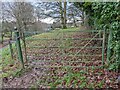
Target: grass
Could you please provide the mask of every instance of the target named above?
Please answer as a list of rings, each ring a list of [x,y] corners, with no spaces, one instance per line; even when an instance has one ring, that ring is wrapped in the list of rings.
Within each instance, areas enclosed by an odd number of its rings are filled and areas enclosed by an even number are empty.
[[[78,85],[80,89],[81,88],[82,88],[86,86],[87,85],[87,81],[86,77],[81,74],[80,72],[76,73],[70,72],[72,73],[69,73],[62,78],[63,79],[57,79],[55,82],[48,84],[52,87],[50,88],[54,88],[58,86],[59,85],[64,85],[66,87],[71,87],[76,88]],[[78,84],[80,83],[78,83],[80,80],[81,84],[79,86]]]
[[[58,37],[58,39],[61,35],[61,31],[62,32],[74,31],[78,31],[80,29],[78,28],[70,28],[66,29],[63,29],[53,30],[49,32],[36,35],[29,37],[28,38],[28,39],[33,38],[53,38]],[[74,32],[72,32],[72,33],[73,33]]]
[[[8,77],[12,75],[14,76],[15,74],[21,70],[19,61],[17,61],[17,59],[15,58],[17,58],[15,54],[14,58],[16,59],[12,59],[11,56],[9,48],[9,45],[7,46],[6,47],[2,49],[1,53],[2,57],[2,60],[0,62],[1,67],[0,67],[2,70],[3,71],[1,75],[0,74],[0,78]],[[13,43],[12,46],[14,52],[16,52],[15,43]]]
[[[35,87],[38,88],[40,84],[41,85],[43,83],[47,85],[48,83],[48,87],[52,89],[57,88],[62,88],[60,87],[65,88],[90,88],[92,90],[96,87],[97,88],[102,88],[102,87],[104,84],[104,80],[97,82],[93,82],[89,83],[89,79],[83,74],[86,74],[86,71],[80,70],[82,71],[75,72],[71,69],[69,68],[63,68],[65,69],[66,69],[68,73],[66,74],[62,77],[55,76],[51,77],[48,78],[54,78],[55,80],[54,81],[49,83],[45,82],[43,82],[40,80],[37,81],[36,84],[32,85],[31,88]],[[61,70],[64,71],[63,69]]]
[[[52,43],[53,43],[57,46],[69,46],[70,44],[70,40],[66,40],[64,43],[62,40],[64,37],[63,36],[69,37],[75,33],[73,32],[69,32],[70,31],[77,31],[80,29],[78,28],[70,28],[66,29],[52,30],[53,31],[49,32],[36,35],[26,38],[26,43],[27,41],[28,46],[37,46],[35,45],[40,46],[48,46]],[[52,40],[48,41],[50,40],[42,40],[45,39],[61,39],[57,41]],[[39,44],[38,42],[39,39]],[[69,33],[67,33],[68,31]]]

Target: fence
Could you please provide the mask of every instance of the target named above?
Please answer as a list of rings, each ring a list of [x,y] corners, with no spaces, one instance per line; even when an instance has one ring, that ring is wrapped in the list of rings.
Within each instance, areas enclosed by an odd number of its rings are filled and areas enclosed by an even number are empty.
[[[42,66],[41,67],[75,67],[80,67],[80,65],[76,66],[71,66],[73,63],[78,62],[82,62],[86,63],[86,61],[89,65],[90,61],[92,64],[94,61],[91,61],[93,58],[100,57],[98,58],[102,58],[97,62],[101,62],[101,66],[100,67],[104,65],[104,60],[105,36],[105,32],[101,30],[102,31],[92,30],[80,30],[76,31],[60,31],[53,36],[51,38],[51,36],[47,38],[40,38],[36,36],[32,38],[33,37],[27,38],[26,37],[27,54],[28,61],[29,60],[41,62],[54,62],[54,63],[59,61],[64,63],[61,63],[65,65],[61,66],[57,66],[57,65],[50,66],[50,64],[47,65],[45,64]],[[83,34],[83,39],[82,36],[77,38],[72,37],[71,35],[75,35],[74,36],[77,34]],[[93,43],[97,42],[95,41],[98,40],[100,45],[96,46],[91,45],[91,41]],[[67,65],[65,64],[66,62],[71,63],[71,65]],[[75,46],[76,41],[77,42],[79,42],[79,45]],[[94,35],[92,36],[89,35],[92,33],[94,32]],[[94,52],[92,55],[90,51],[90,50]],[[102,37],[99,35],[101,32],[102,36]],[[96,52],[97,49],[99,54],[94,54],[97,53],[97,50]],[[95,65],[91,65],[92,68]],[[84,34],[87,35],[89,36],[84,36]],[[66,60],[65,59],[65,58],[70,58]],[[59,60],[54,58],[59,58]],[[88,52],[89,53],[84,53],[84,52]],[[25,33],[29,33],[31,32],[27,32]],[[88,59],[92,59],[91,60],[88,60]],[[80,43],[84,42],[83,43],[83,44]],[[73,48],[74,52],[72,50]],[[51,59],[49,58],[52,57]],[[100,50],[101,48],[101,52]],[[44,51],[45,50],[47,51]],[[56,52],[58,53],[55,53]],[[77,59],[79,60],[76,60]],[[99,68],[99,65],[98,66]]]
[[[23,41],[21,42],[20,43],[20,38],[21,38],[18,31],[16,30],[15,29],[16,38],[16,42],[17,52],[18,58],[21,62],[22,67],[25,68],[25,60],[27,60],[28,65],[34,69],[38,69],[38,71],[42,72],[42,71],[47,73],[47,76],[44,74],[46,77],[50,76],[49,79],[58,78],[59,76],[61,80],[64,75],[62,74],[69,74],[72,72],[76,73],[76,70],[82,73],[82,75],[81,77],[85,75],[98,75],[102,74],[101,70],[105,70],[108,68],[106,68],[109,62],[109,60],[110,54],[109,56],[110,47],[108,47],[107,51],[107,55],[105,49],[106,47],[105,42],[107,39],[105,38],[106,32],[103,30],[82,30],[76,29],[78,30],[74,30],[70,29],[72,30],[61,30],[53,31],[45,33],[40,34],[39,32],[24,32],[24,34],[31,35],[26,37],[25,38],[25,46]],[[14,58],[12,54],[14,52],[12,49],[12,45],[11,43],[9,44],[11,55],[11,56],[14,60]],[[110,43],[111,33],[109,36],[108,43]],[[49,81],[50,80],[46,81],[49,82]],[[46,69],[47,71],[44,70]],[[91,72],[92,70],[92,74]]]
[[[59,60],[54,59],[54,60],[48,58],[45,60],[44,56],[47,57],[53,57],[53,58],[57,57],[59,58],[60,56],[60,60],[59,61],[63,62],[81,62],[86,62],[88,61],[88,63],[93,62],[89,60],[86,60],[84,61],[85,57],[88,59],[90,58],[92,60],[92,59],[97,57],[101,57],[100,61],[102,66],[103,66],[105,61],[104,59],[105,39],[105,31],[101,30],[78,30],[76,31],[61,31],[55,32],[54,36],[50,36],[49,38],[45,37],[45,38],[42,37],[38,38],[40,37],[36,38],[38,37],[36,36],[40,34],[37,32],[25,32],[25,33],[33,35],[32,34],[36,37],[31,36],[26,38],[25,43],[26,41],[26,48],[27,52],[26,53],[28,61],[30,60],[34,61],[35,60],[50,62],[56,61],[57,62]],[[17,38],[16,39],[16,46],[17,46],[19,61],[20,59],[24,68],[23,56],[21,48],[20,41],[19,33],[17,30],[15,33]],[[49,50],[53,49],[53,53],[51,52],[49,52],[49,53],[45,51],[47,54],[45,54],[42,52],[40,52],[44,49],[45,50]],[[13,59],[13,54],[12,56],[13,51],[11,45],[12,44],[9,44],[10,48],[11,56]],[[99,54],[94,54],[96,53],[90,54],[89,53],[91,53],[90,50],[97,52],[96,50],[98,50]],[[91,44],[92,43],[96,43],[97,40],[99,44],[100,45],[96,46]],[[74,44],[77,42],[79,42],[80,45],[75,46]],[[65,57],[71,58],[69,60],[65,61]],[[78,35],[80,34],[81,36],[74,38],[78,33]],[[76,58],[81,60],[76,60],[74,61],[75,57]],[[58,53],[54,53],[55,52],[58,50],[59,51]],[[72,48],[75,51],[74,53],[72,50]],[[87,52],[88,49],[88,52],[87,54],[83,52]],[[45,67],[49,67],[47,64]],[[59,66],[55,66],[55,64],[54,67],[58,67]],[[59,57],[57,56],[55,55],[59,55]],[[92,34],[93,32],[94,34],[94,35]],[[69,51],[68,52],[68,53],[65,52]],[[83,36],[86,35],[88,36]],[[100,50],[101,48],[101,52]],[[79,67],[78,65],[77,67]],[[75,36],[72,36],[73,35]],[[84,44],[81,44],[82,43]]]

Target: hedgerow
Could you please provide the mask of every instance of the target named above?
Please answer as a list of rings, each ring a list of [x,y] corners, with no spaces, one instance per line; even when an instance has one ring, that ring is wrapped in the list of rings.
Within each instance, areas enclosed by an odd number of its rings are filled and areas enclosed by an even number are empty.
[[[110,66],[111,67],[111,65],[112,65],[113,67],[112,66],[113,69],[117,69],[119,65],[119,69],[120,67],[120,3],[118,2],[81,2],[79,2],[74,3],[76,7],[77,7],[81,9],[85,12],[88,19],[88,23],[90,27],[91,26],[94,29],[102,30],[101,29],[106,31],[107,35],[106,33],[106,40],[107,38],[109,41],[111,43],[105,42],[108,44],[106,48],[108,49],[108,53],[107,56],[108,54],[107,60],[108,58],[109,62],[114,61],[114,65],[112,64],[111,64]],[[108,39],[110,32],[111,34],[109,39]]]

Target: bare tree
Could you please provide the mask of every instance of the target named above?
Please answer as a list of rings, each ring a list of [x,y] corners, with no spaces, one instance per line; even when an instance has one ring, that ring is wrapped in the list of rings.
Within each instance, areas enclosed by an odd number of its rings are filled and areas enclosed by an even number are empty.
[[[63,27],[64,25],[64,18],[63,14],[64,16],[63,12],[62,3],[61,1],[59,7],[60,8],[60,12],[61,20],[62,28],[65,28]]]
[[[64,22],[63,27],[64,29],[67,28],[66,23],[67,22],[66,13],[67,2],[64,2]]]
[[[70,6],[68,8],[68,13],[67,13],[69,20],[73,21],[74,26],[77,27],[77,21],[82,20],[83,14],[82,16],[82,11],[75,7],[73,3],[70,3]],[[80,19],[79,20],[77,19],[76,18],[76,17]]]
[[[28,25],[34,21],[34,9],[32,5],[30,4],[32,3],[26,2],[7,2],[2,4],[5,6],[5,9],[4,9],[6,13],[5,15],[8,16],[8,14],[10,18],[14,20],[12,21],[15,21],[17,26],[20,33],[21,38],[22,37],[23,42],[25,49],[24,47],[25,51],[24,49],[25,53],[25,56],[27,56],[26,53],[26,48],[25,37],[23,32],[27,30],[28,30],[27,24]],[[27,61],[27,57],[25,57],[26,59]]]
[[[58,21],[60,20],[61,22],[62,28],[66,28],[66,21],[67,23],[66,12],[67,2],[62,3],[64,2],[41,2],[40,4],[39,2],[37,6],[38,12],[41,12],[39,13],[41,17],[41,18],[45,18],[50,17],[54,18],[57,22]]]
[[[1,41],[3,44],[3,38],[5,37],[9,37],[9,39],[12,39],[12,23],[9,22],[11,22],[10,19],[11,18],[8,13],[5,12],[6,7],[5,6],[2,2],[1,7],[2,8],[1,11],[2,9],[1,14],[1,18],[2,16],[1,21],[2,27],[0,31],[1,35]]]

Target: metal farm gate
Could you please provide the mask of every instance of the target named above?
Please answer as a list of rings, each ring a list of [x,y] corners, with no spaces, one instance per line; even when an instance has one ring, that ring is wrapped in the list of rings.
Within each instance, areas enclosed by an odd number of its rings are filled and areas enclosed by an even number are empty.
[[[108,68],[109,63],[108,62],[109,56],[109,51],[110,47],[107,48],[107,56],[105,48],[107,47],[105,43],[106,39],[105,38],[106,33],[105,30],[81,30],[78,28],[72,28],[70,29],[59,30],[55,30],[45,33],[41,33],[37,31],[35,32],[29,32],[27,31],[23,33],[26,37],[24,38],[19,36],[19,31],[16,29],[15,33],[16,37],[16,43],[15,43],[17,50],[17,55],[19,60],[21,61],[23,68],[25,68],[27,63],[28,67],[32,68],[32,73],[34,73],[35,80],[35,81],[40,88],[42,85],[46,87],[50,86],[53,87],[81,87],[85,88],[96,87],[109,87],[109,83],[116,85],[116,77],[112,77],[112,73],[116,73],[116,71],[114,72],[110,72]],[[111,34],[109,34],[108,41],[108,45],[110,42]],[[108,79],[108,78],[112,80],[111,83]],[[20,43],[20,39],[22,39],[21,41]],[[70,86],[70,82],[72,86]],[[11,48],[10,51],[12,52]]]
[[[86,87],[86,85],[91,85],[92,88],[96,83],[98,84],[96,85],[102,85],[105,81],[105,79],[100,79],[99,82],[97,82],[98,80],[94,78],[97,76],[100,76],[100,78],[103,74],[101,70],[102,69],[103,71],[107,69],[104,68],[105,61],[104,57],[107,56],[104,54],[105,50],[105,32],[102,30],[82,30],[76,29],[78,30],[64,30],[52,31],[47,33],[39,34],[38,35],[36,31],[36,35],[31,36],[26,38],[27,58],[30,66],[34,68],[35,72],[37,72],[38,80],[38,85],[48,86],[55,87],[79,87]],[[81,83],[75,83],[79,81],[74,79],[78,79],[79,77],[80,82]],[[30,34],[34,32],[25,32],[26,34]],[[68,84],[72,82],[73,83],[72,86],[71,86]],[[87,82],[91,81],[91,83],[90,84]],[[63,86],[59,86],[60,83]],[[71,81],[74,80],[74,82]]]
[[[91,67],[98,68],[103,66],[105,62],[104,60],[104,56],[105,38],[105,32],[101,30],[78,30],[64,31],[60,31],[60,30],[58,31],[50,32],[46,34],[47,33],[40,34],[42,35],[37,34],[26,38],[27,54],[28,61],[43,63],[44,64],[38,67],[50,67],[55,68],[64,67],[81,68],[87,68]],[[25,32],[28,34],[32,33],[34,32]]]

